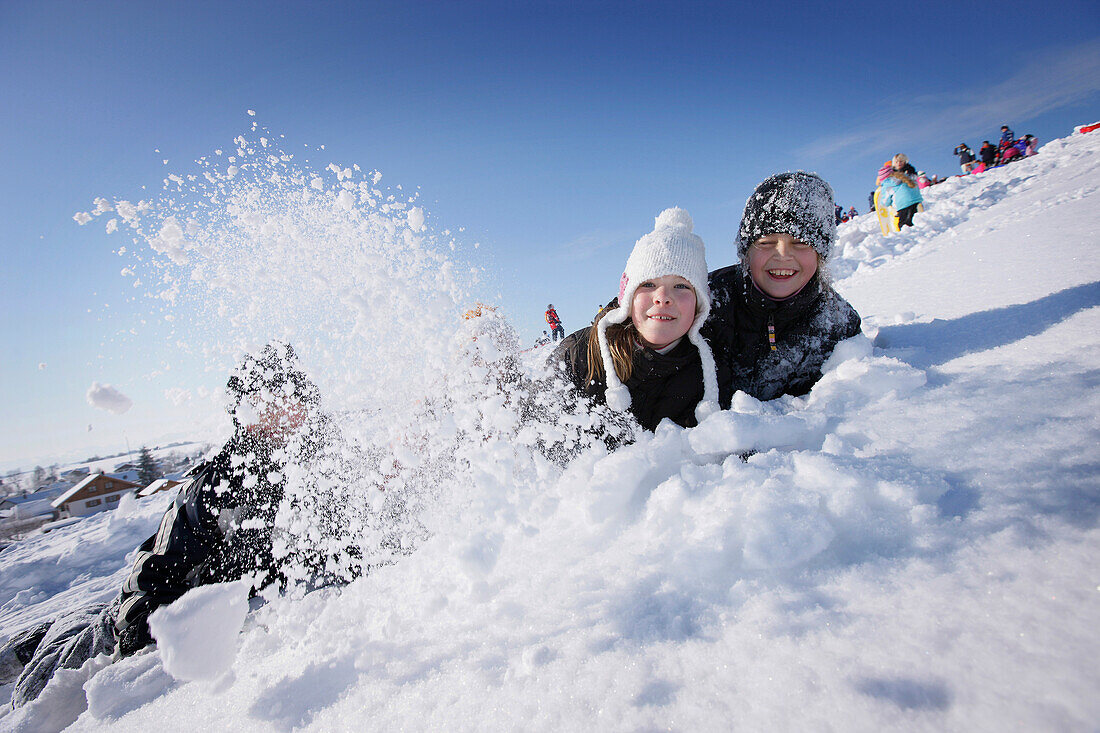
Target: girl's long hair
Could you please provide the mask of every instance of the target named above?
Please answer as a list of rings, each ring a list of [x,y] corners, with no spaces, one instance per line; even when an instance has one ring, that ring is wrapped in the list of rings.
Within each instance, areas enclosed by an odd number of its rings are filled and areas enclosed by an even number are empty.
[[[624,323],[609,325],[606,333],[612,361],[617,375],[624,384],[632,376],[634,352],[638,343],[637,332],[632,320],[628,318]],[[590,328],[587,349],[588,368],[586,378],[586,384],[590,385],[594,382],[605,381],[604,367],[597,332],[597,323],[614,308],[605,308],[597,316]]]

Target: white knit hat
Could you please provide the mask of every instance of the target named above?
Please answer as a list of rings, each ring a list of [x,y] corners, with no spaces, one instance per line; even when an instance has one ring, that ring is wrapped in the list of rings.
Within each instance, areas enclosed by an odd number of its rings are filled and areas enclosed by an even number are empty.
[[[681,276],[694,288],[697,300],[697,314],[686,336],[698,349],[702,363],[704,394],[695,411],[698,422],[719,409],[716,367],[710,347],[700,335],[700,330],[709,315],[711,304],[704,242],[693,231],[693,222],[689,214],[676,206],[665,210],[656,217],[654,230],[638,240],[628,260],[620,282],[619,307],[605,315],[597,324],[596,328],[607,384],[605,399],[610,408],[621,412],[627,410],[631,403],[629,391],[615,371],[606,334],[609,325],[622,323],[629,319],[633,297],[637,287],[645,281],[669,275]]]

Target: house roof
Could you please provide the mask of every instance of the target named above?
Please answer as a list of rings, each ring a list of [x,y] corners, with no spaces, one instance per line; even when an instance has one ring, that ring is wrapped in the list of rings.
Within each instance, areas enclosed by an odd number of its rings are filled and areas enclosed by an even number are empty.
[[[38,499],[21,501],[8,511],[8,516],[22,518],[24,519],[44,515],[52,515],[54,510],[49,497],[39,497]],[[0,507],[4,504],[0,502]]]
[[[51,486],[29,494],[8,496],[0,500],[0,504],[9,502],[14,505],[34,501],[46,499],[51,499],[59,495],[70,485],[66,482],[64,486]]]
[[[138,495],[143,497],[151,495],[163,489],[170,489],[183,482],[165,477],[156,480],[152,482],[147,486],[139,491]]]
[[[52,507],[59,508],[78,492],[90,484],[97,478],[106,474],[96,473],[90,475],[67,491],[52,502]],[[133,488],[139,485],[126,480],[108,476],[112,481],[128,485],[120,488]]]

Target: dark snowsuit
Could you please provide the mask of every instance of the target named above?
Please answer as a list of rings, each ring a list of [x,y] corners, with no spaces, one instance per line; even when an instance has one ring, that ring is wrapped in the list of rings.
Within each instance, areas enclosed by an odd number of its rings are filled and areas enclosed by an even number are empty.
[[[96,604],[63,614],[49,622],[42,623],[16,634],[0,650],[0,684],[15,682],[11,696],[11,706],[16,709],[37,698],[58,669],[78,669],[88,660],[100,654],[112,654],[115,647],[112,623],[118,604],[117,598],[112,604]]]
[[[984,144],[979,152],[980,157],[983,163],[988,167],[993,165],[997,157],[997,148],[990,144]]]
[[[694,427],[697,423],[694,411],[704,393],[702,368],[698,350],[685,336],[669,354],[661,354],[649,348],[640,348],[635,351],[631,378],[624,382],[630,393],[631,401],[630,411],[644,429],[653,431],[663,418],[668,418],[682,427]],[[603,404],[606,382],[602,379],[590,384],[586,382],[588,367],[587,351],[589,338],[595,336],[590,326],[569,335],[555,349],[551,358],[552,362],[560,363],[578,391],[598,404]],[[719,384],[724,382],[720,371]]]
[[[711,345],[721,374],[724,367],[732,377],[732,391],[741,390],[760,400],[770,400],[785,394],[798,396],[808,393],[821,376],[821,368],[838,342],[860,333],[861,318],[854,308],[830,287],[821,290],[816,274],[799,293],[784,301],[773,301],[756,287],[737,264],[710,273],[709,282],[712,294],[712,308],[710,317],[702,329],[702,334]],[[728,408],[730,399],[723,388],[722,408]],[[769,339],[769,326],[774,327],[774,348]]]
[[[11,700],[15,708],[35,699],[59,668],[78,668],[88,659],[100,653],[128,656],[153,643],[146,619],[158,607],[172,603],[193,587],[235,580],[256,572],[259,588],[280,577],[272,555],[271,532],[283,491],[268,480],[272,473],[281,471],[282,465],[272,459],[273,446],[257,434],[240,429],[215,457],[198,465],[188,474],[193,478],[162,518],[158,531],[138,548],[138,556],[119,596],[111,603],[81,608],[15,636],[0,650],[0,666],[19,673]],[[314,442],[308,448],[317,450]]]
[[[239,431],[216,456],[192,469],[193,480],[165,514],[157,533],[141,545],[131,573],[122,588],[120,609],[115,623],[120,655],[127,656],[153,642],[148,630],[147,618],[156,608],[173,602],[193,587],[236,580],[249,573],[260,573],[262,586],[274,579],[275,565],[272,555],[271,538],[274,517],[282,497],[282,491],[268,480],[269,474],[283,468],[271,459],[272,447],[263,440],[243,431]],[[234,467],[233,462],[247,456],[253,457]],[[255,477],[255,484],[247,486],[246,475]]]

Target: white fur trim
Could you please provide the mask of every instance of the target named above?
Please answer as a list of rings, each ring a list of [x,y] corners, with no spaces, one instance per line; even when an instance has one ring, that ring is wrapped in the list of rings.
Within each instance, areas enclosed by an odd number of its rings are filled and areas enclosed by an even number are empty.
[[[709,345],[699,332],[706,314],[699,314],[688,335],[689,340],[695,345],[699,352],[703,376],[704,394],[702,399],[696,408],[696,419],[700,422],[714,410],[710,405],[717,407],[718,403],[718,388],[716,367],[712,351]]]
[[[620,412],[624,412],[630,407],[631,399],[628,389],[623,385],[616,372],[611,354],[606,332],[609,325],[623,323],[629,316],[629,307],[624,307],[620,304],[619,308],[606,314],[596,325],[597,336],[602,362],[604,367],[606,388],[605,393],[605,401],[611,409]]]
[[[620,383],[616,387],[608,386],[605,392],[605,401],[610,408],[618,412],[624,412],[628,410],[631,404],[631,397],[628,388],[624,385]]]

